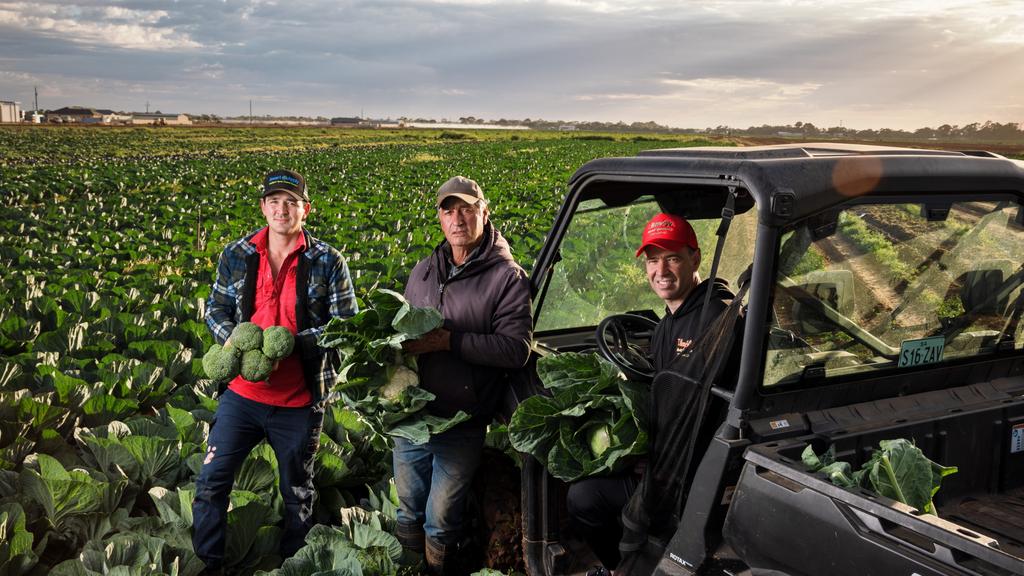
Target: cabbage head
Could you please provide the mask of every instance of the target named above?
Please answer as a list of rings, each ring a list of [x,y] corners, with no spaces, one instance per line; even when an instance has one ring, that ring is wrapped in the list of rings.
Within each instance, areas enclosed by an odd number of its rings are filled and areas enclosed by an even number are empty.
[[[609,426],[604,424],[592,427],[588,433],[588,443],[592,454],[595,458],[599,458],[610,447],[612,440]]]
[[[537,374],[550,395],[534,395],[525,400],[515,409],[508,426],[509,440],[516,450],[533,456],[546,467],[551,475],[565,481],[574,481],[584,477],[615,473],[633,465],[636,457],[647,453],[648,447],[646,409],[650,391],[646,385],[626,380],[615,366],[596,355],[569,352],[541,357],[537,363]]]

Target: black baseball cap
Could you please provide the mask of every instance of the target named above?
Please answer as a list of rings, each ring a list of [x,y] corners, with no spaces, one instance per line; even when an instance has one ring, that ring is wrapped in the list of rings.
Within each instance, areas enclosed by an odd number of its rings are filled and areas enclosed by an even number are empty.
[[[268,173],[264,180],[262,198],[274,193],[283,191],[291,194],[295,197],[304,201],[309,202],[308,190],[303,177],[297,172],[290,170],[276,170]]]

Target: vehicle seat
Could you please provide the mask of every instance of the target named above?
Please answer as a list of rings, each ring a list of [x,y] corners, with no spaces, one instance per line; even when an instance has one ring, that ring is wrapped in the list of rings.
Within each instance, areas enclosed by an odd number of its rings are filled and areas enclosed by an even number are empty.
[[[1005,281],[1012,273],[1013,265],[1009,260],[990,260],[981,262],[978,267],[964,272],[953,284],[959,284],[959,296],[965,312],[980,315],[1001,315],[1010,301],[1009,294],[1002,298],[995,297]]]

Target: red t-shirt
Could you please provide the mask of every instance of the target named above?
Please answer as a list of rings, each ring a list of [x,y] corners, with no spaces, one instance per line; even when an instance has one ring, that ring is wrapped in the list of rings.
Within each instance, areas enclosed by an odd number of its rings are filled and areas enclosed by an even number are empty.
[[[299,234],[294,247],[283,263],[275,279],[269,260],[267,243],[268,229],[264,227],[251,240],[260,255],[260,261],[255,295],[254,312],[250,321],[264,328],[276,325],[288,328],[294,334],[298,333],[295,314],[296,300],[296,276],[298,259],[306,247],[305,234]],[[300,354],[296,351],[282,360],[266,382],[251,382],[238,375],[228,387],[236,393],[248,399],[275,406],[288,407],[299,407],[309,405],[313,398],[305,383]]]

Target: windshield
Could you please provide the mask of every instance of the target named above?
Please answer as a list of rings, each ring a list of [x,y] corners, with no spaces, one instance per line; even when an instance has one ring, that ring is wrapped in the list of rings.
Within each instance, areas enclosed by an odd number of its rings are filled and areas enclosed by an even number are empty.
[[[773,300],[773,315],[764,370],[764,384],[768,386],[934,364],[1019,348],[1024,344],[1018,317],[1022,309],[1019,299],[1024,259],[1024,231],[1018,218],[1022,208],[1015,202],[990,201],[931,205],[882,203],[847,205],[836,218],[819,218],[788,233],[781,244]]]
[[[643,261],[635,256],[646,221],[661,211],[652,196],[642,196],[628,206],[608,207],[599,199],[587,200],[578,205],[560,248],[561,259],[555,264],[547,291],[537,313],[536,332],[594,326],[607,316],[619,313],[649,311],[660,317],[664,312],[665,305],[652,291],[647,280]],[[718,275],[734,287],[737,278],[752,262],[756,217],[754,210],[737,214],[730,229]],[[708,278],[715,250],[719,219],[691,220],[703,253],[699,273],[702,279]]]

